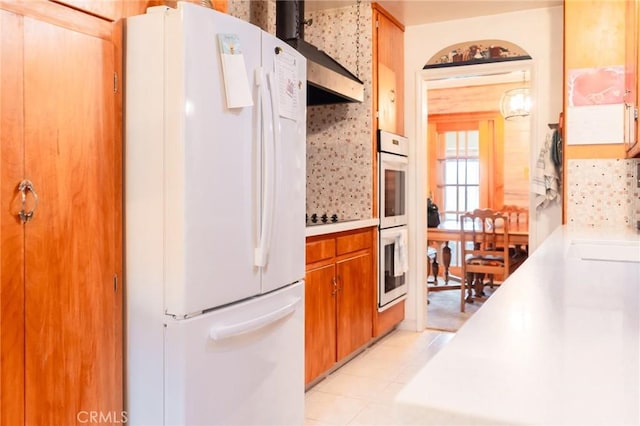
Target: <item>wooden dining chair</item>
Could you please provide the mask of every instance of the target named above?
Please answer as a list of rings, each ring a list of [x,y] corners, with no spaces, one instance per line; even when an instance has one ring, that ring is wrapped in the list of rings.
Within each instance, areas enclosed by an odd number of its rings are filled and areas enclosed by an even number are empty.
[[[510,230],[515,228],[513,227],[528,227],[529,215],[528,209],[514,205],[504,205],[500,212],[507,216]],[[523,257],[525,260],[528,256],[528,245],[512,245],[510,248],[510,256],[513,258]]]
[[[508,218],[505,214],[488,209],[478,209],[468,212],[460,216],[461,236],[462,271],[461,284],[461,312],[465,312],[465,303],[473,303],[473,290],[476,296],[483,295],[484,279],[489,274],[492,283],[494,276],[499,275],[504,280],[521,262],[514,264],[513,259],[509,254],[509,223]]]
[[[500,211],[500,212],[508,216],[509,223],[519,225],[523,224],[528,223],[528,209],[519,206],[513,205],[504,205]]]

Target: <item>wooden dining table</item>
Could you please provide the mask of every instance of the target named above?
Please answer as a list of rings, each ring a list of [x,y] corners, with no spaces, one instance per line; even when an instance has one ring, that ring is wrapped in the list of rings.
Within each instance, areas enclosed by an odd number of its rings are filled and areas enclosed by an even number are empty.
[[[450,277],[451,255],[451,248],[448,244],[452,241],[461,241],[462,237],[462,232],[460,228],[460,223],[456,221],[446,221],[440,223],[439,227],[427,228],[426,236],[429,248],[435,249],[435,253],[430,249],[429,262],[430,269],[434,274],[434,281],[437,285],[437,276],[441,265],[443,268],[443,278],[446,286],[448,285]],[[528,222],[511,224],[510,223],[508,232],[510,245],[520,247],[528,252],[528,245],[529,237]],[[500,233],[496,235],[496,242],[501,242],[504,234]],[[450,287],[440,287],[443,289],[459,288],[459,286]],[[430,286],[430,290],[435,290],[436,288]]]

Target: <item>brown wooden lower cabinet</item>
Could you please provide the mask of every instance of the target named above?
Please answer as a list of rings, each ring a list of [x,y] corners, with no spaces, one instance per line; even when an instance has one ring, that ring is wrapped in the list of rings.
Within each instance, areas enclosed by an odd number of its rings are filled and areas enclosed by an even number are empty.
[[[343,359],[372,340],[373,334],[374,294],[375,286],[373,270],[373,228],[358,230],[307,238],[306,254],[305,319],[305,385],[310,383]]]
[[[336,306],[336,300],[332,283],[335,276],[335,264],[328,264],[312,270],[307,271],[305,285],[305,383],[308,383],[333,366],[336,361],[336,333],[337,329]]]
[[[337,299],[337,359],[339,360],[347,356],[368,342],[373,337],[372,328],[373,320],[372,316],[373,310],[372,298],[374,284],[371,273],[372,261],[372,254],[368,253],[359,255],[337,262],[337,282],[338,286]]]

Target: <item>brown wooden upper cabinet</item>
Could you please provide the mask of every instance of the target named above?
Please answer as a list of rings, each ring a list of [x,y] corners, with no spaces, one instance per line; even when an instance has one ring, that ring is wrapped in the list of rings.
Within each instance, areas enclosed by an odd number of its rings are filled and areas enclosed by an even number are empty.
[[[625,97],[625,113],[627,113],[627,120],[634,120],[626,123],[626,131],[629,136],[626,138],[627,157],[636,157],[640,156],[640,143],[638,143],[638,122],[637,117],[633,118],[634,111],[637,111],[639,98],[640,80],[637,73],[640,68],[640,49],[638,23],[640,23],[640,9],[638,0],[627,0],[625,4]]]
[[[373,3],[373,26],[374,30],[373,41],[373,66],[374,105],[376,128],[399,134],[404,134],[404,26],[379,5]]]

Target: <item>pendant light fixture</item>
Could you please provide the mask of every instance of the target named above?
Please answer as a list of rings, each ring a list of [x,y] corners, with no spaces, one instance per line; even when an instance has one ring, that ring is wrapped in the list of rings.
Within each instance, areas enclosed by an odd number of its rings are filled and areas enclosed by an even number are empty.
[[[526,86],[525,71],[523,71],[523,83],[522,87],[517,88],[506,91],[502,96],[500,103],[500,110],[505,120],[510,120],[529,116],[531,111],[531,99],[530,88]]]

